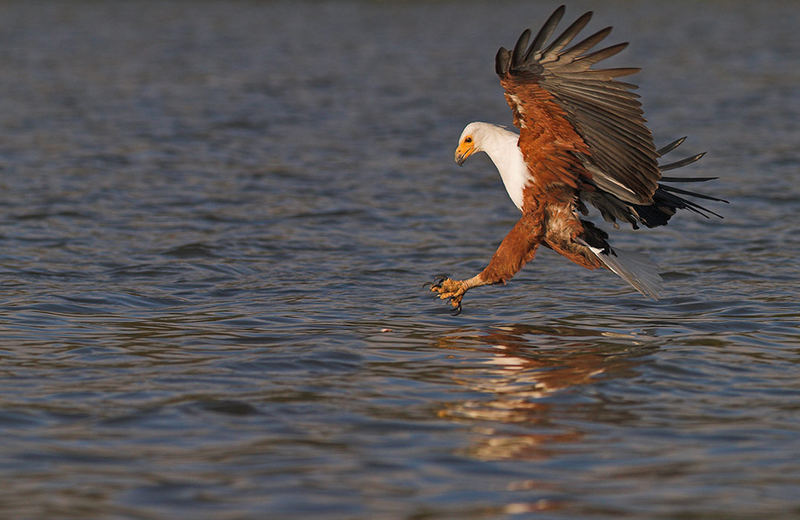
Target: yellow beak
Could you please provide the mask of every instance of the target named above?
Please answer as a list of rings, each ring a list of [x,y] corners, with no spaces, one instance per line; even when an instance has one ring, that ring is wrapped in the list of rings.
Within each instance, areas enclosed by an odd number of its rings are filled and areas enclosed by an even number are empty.
[[[455,161],[460,167],[464,162],[474,151],[474,143],[461,142],[457,148],[455,152]]]

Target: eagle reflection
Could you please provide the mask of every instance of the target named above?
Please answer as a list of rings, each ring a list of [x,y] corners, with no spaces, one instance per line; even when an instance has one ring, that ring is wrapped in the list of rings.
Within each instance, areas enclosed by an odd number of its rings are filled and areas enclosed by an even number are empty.
[[[460,330],[439,338],[437,342],[439,348],[478,350],[488,355],[480,364],[455,369],[454,376],[456,382],[484,395],[474,399],[446,404],[438,413],[440,417],[472,423],[478,441],[467,449],[469,455],[484,460],[525,459],[546,459],[570,443],[580,441],[585,434],[578,425],[583,421],[593,421],[603,417],[609,420],[626,420],[618,409],[610,411],[603,402],[576,390],[580,387],[611,378],[629,378],[636,375],[637,359],[656,347],[648,347],[648,338],[628,334],[602,333],[599,338],[597,330],[568,327],[540,327],[525,325],[516,325],[487,331]]]

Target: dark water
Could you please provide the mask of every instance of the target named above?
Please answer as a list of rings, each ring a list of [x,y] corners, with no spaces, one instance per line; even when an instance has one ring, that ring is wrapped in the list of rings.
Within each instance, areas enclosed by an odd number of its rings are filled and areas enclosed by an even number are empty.
[[[510,121],[492,70],[493,53],[528,24],[539,24],[555,5],[523,2],[303,3],[118,2],[4,3],[0,6],[0,289],[0,510],[2,518],[365,518],[794,518],[800,516],[800,310],[798,299],[800,192],[800,8],[796,2],[743,2],[570,4],[571,18],[590,7],[599,11],[592,28],[615,24],[614,40],[634,43],[616,63],[644,65],[637,79],[659,145],[687,133],[686,154],[706,150],[710,155],[686,173],[721,177],[706,189],[732,201],[720,222],[684,214],[665,230],[617,233],[615,244],[647,253],[662,265],[667,291],[659,303],[641,298],[608,273],[586,271],[544,251],[506,287],[472,290],[458,318],[427,296],[421,285],[441,270],[468,277],[481,269],[517,215],[487,159],[456,168],[451,154],[463,125],[471,120]]]

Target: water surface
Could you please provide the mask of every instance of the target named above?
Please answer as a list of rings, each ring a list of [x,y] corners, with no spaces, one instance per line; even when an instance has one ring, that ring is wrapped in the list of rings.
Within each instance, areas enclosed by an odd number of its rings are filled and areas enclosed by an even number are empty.
[[[800,515],[800,344],[798,295],[800,188],[799,9],[793,2],[709,3],[576,3],[567,7],[571,18],[592,7],[598,12],[592,28],[615,25],[613,40],[633,43],[615,63],[645,67],[637,79],[658,145],[688,133],[685,153],[710,152],[686,174],[721,177],[704,188],[733,202],[720,208],[724,221],[683,214],[663,230],[616,232],[614,244],[649,254],[661,265],[667,291],[658,303],[642,298],[608,273],[586,271],[545,250],[507,286],[471,290],[458,317],[427,296],[421,285],[443,270],[461,278],[480,271],[517,216],[488,160],[476,158],[459,170],[451,160],[462,126],[471,120],[510,121],[491,63],[498,45],[510,45],[523,26],[542,23],[554,4],[466,2],[4,3],[0,8],[0,203],[0,432],[0,511],[8,518],[604,518],[791,518]]]

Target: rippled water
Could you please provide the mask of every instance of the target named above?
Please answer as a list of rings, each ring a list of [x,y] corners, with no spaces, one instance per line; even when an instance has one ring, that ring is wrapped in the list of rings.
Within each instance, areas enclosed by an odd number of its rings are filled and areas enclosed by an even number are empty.
[[[684,214],[664,230],[616,233],[615,244],[648,253],[663,266],[666,294],[659,302],[645,300],[607,273],[585,271],[545,250],[507,286],[471,290],[458,317],[427,296],[421,285],[441,270],[465,277],[481,269],[517,215],[485,158],[457,169],[451,154],[462,125],[471,120],[510,121],[491,65],[497,45],[510,45],[521,28],[542,22],[554,5],[525,3],[222,2],[10,3],[0,4],[0,200],[0,433],[0,510],[5,518],[574,518],[792,518],[800,515],[800,308],[798,304],[800,143],[800,9],[795,2],[693,2],[570,4],[571,18],[592,7],[599,11],[592,28],[615,24],[614,39],[634,42],[617,63],[644,65],[637,79],[659,145],[687,133],[686,153],[710,152],[688,173],[721,177],[704,188],[731,201],[721,222]]]

